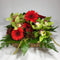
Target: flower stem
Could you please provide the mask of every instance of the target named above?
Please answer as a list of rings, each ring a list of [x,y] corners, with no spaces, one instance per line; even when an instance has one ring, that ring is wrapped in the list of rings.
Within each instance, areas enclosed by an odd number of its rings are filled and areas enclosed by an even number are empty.
[[[60,47],[60,46],[51,36],[52,41],[58,46]]]
[[[20,42],[16,50],[13,54],[13,55],[16,54],[23,41],[24,40],[20,41]]]

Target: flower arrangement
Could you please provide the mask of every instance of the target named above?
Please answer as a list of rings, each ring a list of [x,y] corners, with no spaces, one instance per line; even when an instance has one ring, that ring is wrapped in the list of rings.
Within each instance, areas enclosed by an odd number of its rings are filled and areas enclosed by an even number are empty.
[[[55,29],[58,28],[53,26],[53,22],[50,21],[51,17],[48,17],[40,15],[36,12],[32,10],[30,11],[29,11],[26,13],[22,13],[18,14],[20,13],[14,13],[16,14],[11,13],[10,17],[5,20],[10,21],[11,21],[11,24],[5,27],[7,27],[7,33],[5,37],[4,36],[2,40],[0,40],[0,41],[4,41],[1,43],[0,49],[4,47],[5,46],[7,46],[8,48],[9,44],[13,45],[17,45],[17,48],[15,52],[14,51],[14,55],[18,50],[20,46],[22,53],[23,51],[23,56],[25,54],[30,46],[30,44],[35,44],[37,48],[38,47],[44,48],[43,47],[44,45],[45,48],[49,48],[55,50],[57,53],[56,47],[55,49],[54,43],[50,42],[54,39],[50,36],[52,35],[51,31],[54,32],[55,32]]]

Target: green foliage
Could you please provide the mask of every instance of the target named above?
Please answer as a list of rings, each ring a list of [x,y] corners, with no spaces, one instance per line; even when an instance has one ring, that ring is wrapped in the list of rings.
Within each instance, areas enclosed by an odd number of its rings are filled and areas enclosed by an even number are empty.
[[[54,22],[48,22],[48,26],[51,26],[53,23]]]
[[[54,51],[58,52],[55,47],[53,42],[52,44],[51,41],[52,41],[50,37],[43,39],[43,41],[41,41],[40,46],[42,49],[44,45],[46,47],[44,48],[49,48],[54,50]]]
[[[56,49],[54,45],[54,43],[48,43],[44,44],[45,48],[49,48],[54,50],[54,51],[58,52]]]
[[[5,19],[8,21],[10,21],[14,19],[10,17],[9,17]]]
[[[19,17],[23,19],[24,19],[25,15],[24,16],[21,12],[19,16]]]
[[[55,29],[59,28],[57,27],[59,26],[54,27],[53,25],[49,31],[51,31],[55,32]]]
[[[12,18],[14,14],[12,12],[10,16]]]
[[[14,19],[12,17],[15,15],[12,13],[11,12],[10,17],[6,18],[7,21],[12,21]]]
[[[40,36],[39,39],[40,43],[44,38],[43,36]]]
[[[9,28],[13,26],[12,25],[8,25],[5,27]]]
[[[52,33],[48,31],[46,31],[46,36],[48,36],[48,37],[52,35]]]
[[[27,42],[28,43],[23,42],[21,46],[21,49],[23,53],[24,56],[27,51],[29,47],[29,43]]]
[[[43,48],[44,44],[49,43],[50,43],[51,39],[49,36],[48,38],[44,38],[40,43],[40,47]]]
[[[40,22],[41,22],[41,19],[39,18],[35,21]]]
[[[7,47],[10,45],[8,44],[18,43],[19,45],[20,41],[17,41],[12,39],[11,36],[12,35],[6,35],[5,38],[4,36],[2,40],[0,40],[2,42],[0,46],[0,50],[1,49],[6,46]],[[22,39],[21,41],[23,41],[21,45],[21,49],[23,53],[24,56],[27,51],[29,47],[29,42],[27,40],[29,39]]]
[[[15,15],[19,15],[18,11],[16,14],[15,12]]]
[[[46,36],[40,36],[39,39],[40,43],[42,41],[46,38],[48,38],[48,36],[44,35]]]
[[[46,17],[44,20],[50,21],[51,17]]]
[[[54,27],[55,26],[51,26],[49,27],[44,27],[43,29],[47,31],[50,31],[55,32],[55,29],[59,27],[58,26]]]
[[[19,41],[16,41],[11,38],[11,35],[5,35],[7,36],[3,37],[2,41],[1,39],[0,42],[2,42],[0,46],[0,48],[4,48],[2,47],[7,46],[8,48],[9,44],[15,43],[19,43]]]
[[[15,22],[11,22],[11,24],[14,28],[16,30],[19,28],[17,27]]]
[[[20,19],[18,15],[15,20],[16,23],[19,23],[20,21]]]
[[[39,39],[37,38],[32,39],[34,38],[30,38],[29,42],[32,43],[37,43]]]
[[[39,35],[39,31],[34,31],[33,33],[36,39]]]

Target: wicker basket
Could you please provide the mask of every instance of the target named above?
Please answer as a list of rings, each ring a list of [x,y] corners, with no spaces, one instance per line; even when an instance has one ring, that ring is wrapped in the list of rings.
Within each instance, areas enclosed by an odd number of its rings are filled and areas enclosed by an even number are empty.
[[[32,43],[34,44],[30,43],[29,46],[30,47],[40,47],[40,43],[34,43],[36,44]],[[13,44],[12,45],[12,46],[17,47],[18,47],[19,44],[15,43]]]

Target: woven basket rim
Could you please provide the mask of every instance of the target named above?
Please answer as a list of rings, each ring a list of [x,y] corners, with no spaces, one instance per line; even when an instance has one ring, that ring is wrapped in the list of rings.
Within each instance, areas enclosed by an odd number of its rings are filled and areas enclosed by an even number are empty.
[[[29,47],[40,47],[40,43],[31,43],[30,42]],[[12,47],[13,46],[17,48],[19,44],[17,43],[12,43]]]

